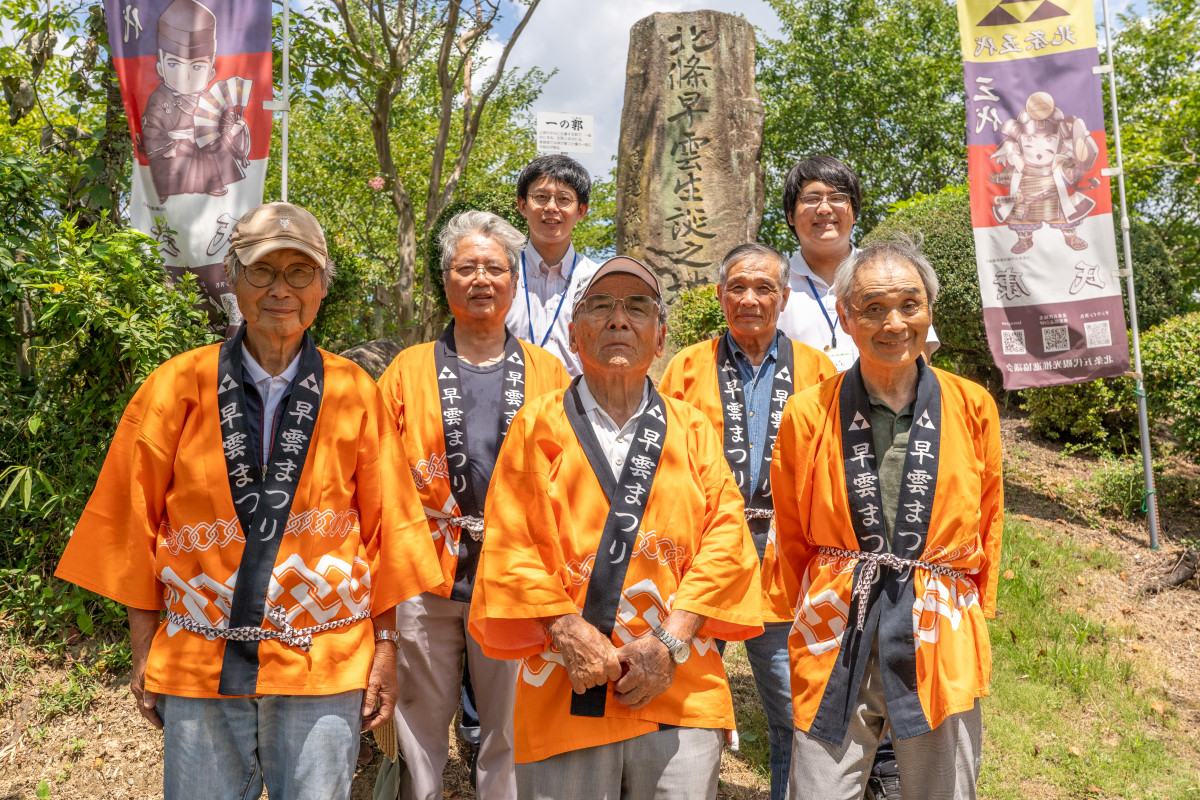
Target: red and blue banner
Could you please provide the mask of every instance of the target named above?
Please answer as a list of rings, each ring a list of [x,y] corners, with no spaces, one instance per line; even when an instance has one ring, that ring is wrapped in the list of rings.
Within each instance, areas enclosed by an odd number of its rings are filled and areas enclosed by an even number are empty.
[[[1123,374],[1129,367],[1129,353],[1113,223],[1110,181],[1102,172],[1108,167],[1101,81],[1092,0],[959,0],[957,6],[965,71],[969,188],[978,270],[988,342],[1007,389],[1066,384]]]
[[[222,267],[233,225],[245,211],[261,203],[273,119],[262,103],[272,98],[271,2],[236,0],[105,0],[110,45],[136,152],[129,214],[133,225],[157,240],[169,274],[194,273],[207,299],[215,330],[238,324],[242,318]]]

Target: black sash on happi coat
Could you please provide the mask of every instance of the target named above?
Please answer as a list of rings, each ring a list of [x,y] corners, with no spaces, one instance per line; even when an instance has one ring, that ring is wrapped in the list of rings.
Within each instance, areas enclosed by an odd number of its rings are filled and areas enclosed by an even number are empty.
[[[770,467],[774,445],[787,401],[794,392],[794,352],[791,341],[781,330],[776,333],[776,361],[772,389],[771,408],[766,437],[760,458],[762,462],[756,487],[749,485],[751,460],[754,456],[748,434],[748,412],[744,388],[729,342],[732,334],[728,332],[719,339],[716,356],[718,385],[722,406],[724,437],[724,452],[743,498],[746,510],[770,511],[773,507],[770,483]],[[769,517],[752,517],[747,520],[760,562],[764,556],[771,521]]]
[[[459,361],[454,340],[454,322],[451,321],[435,345],[434,356],[451,492],[462,516],[482,517],[486,498],[477,496],[471,479],[466,427],[461,402],[463,398]],[[500,408],[498,444],[503,441],[512,420],[523,405],[525,398],[525,358],[518,340],[506,331],[504,358],[504,390]],[[470,602],[483,539],[472,535],[465,528],[460,530],[455,578],[450,598],[457,601]]]
[[[619,480],[614,480],[611,468],[592,426],[585,413],[578,389],[580,378],[576,377],[564,395],[564,406],[568,420],[611,506],[596,552],[582,613],[583,618],[608,638],[613,633],[626,575],[658,466],[667,430],[663,400],[650,383],[649,405],[639,421]],[[607,684],[589,688],[583,695],[572,694],[570,713],[574,716],[603,717],[605,712]]]
[[[265,468],[255,461],[243,381],[242,344],[246,329],[244,322],[236,335],[221,345],[218,364],[218,403],[222,441],[231,495],[245,541],[231,604],[229,628],[264,626],[268,587],[315,428],[323,394],[324,378],[322,358],[308,334],[304,333],[297,376],[285,406],[281,405],[269,460]],[[238,641],[226,640],[218,691],[222,695],[255,695],[259,666],[258,641]]]
[[[871,590],[867,615],[861,632],[856,625],[860,595],[853,595],[839,653],[809,734],[830,744],[842,744],[876,633],[878,633],[879,659],[890,723],[896,737],[902,739],[929,732],[930,728],[917,695],[916,650],[913,609],[916,598],[911,566],[898,570],[880,563]],[[941,425],[941,390],[935,372],[919,359],[917,394],[897,507],[891,553],[902,559],[920,560],[926,546],[938,472]],[[843,379],[839,400],[844,467],[850,514],[859,549],[865,552],[888,553],[877,457],[870,425],[869,397],[862,381],[860,365],[857,361]],[[866,562],[860,559],[855,567],[853,580],[856,588]]]

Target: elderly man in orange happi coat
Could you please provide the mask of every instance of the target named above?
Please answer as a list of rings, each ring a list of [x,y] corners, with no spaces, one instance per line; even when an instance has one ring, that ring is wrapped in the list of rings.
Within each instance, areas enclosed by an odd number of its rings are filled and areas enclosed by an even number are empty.
[[[884,730],[891,727],[904,798],[974,799],[982,746],[979,698],[987,693],[991,662],[986,618],[994,615],[1003,511],[999,420],[995,402],[981,386],[927,365],[921,357],[939,284],[930,263],[907,238],[868,245],[842,263],[834,279],[839,312],[860,353],[858,362],[846,372],[796,395],[787,405],[777,438],[771,478],[775,498],[777,565],[790,602],[798,608],[789,641],[795,725],[789,797],[854,800],[861,797],[872,758]]]
[[[246,322],[232,339],[182,354],[153,371],[126,408],[93,493],[55,574],[128,606],[133,664],[131,689],[141,715],[164,732],[164,793],[167,799],[258,797],[264,785],[272,798],[348,798],[362,730],[389,724],[398,690],[395,662],[395,605],[443,581],[402,447],[377,386],[356,364],[317,348],[307,333],[334,274],[323,231],[312,213],[280,201],[253,208],[235,224],[225,268]]]
[[[517,688],[515,726],[518,798],[590,798],[715,797],[723,730],[734,726],[731,697],[715,639],[741,640],[762,632],[758,561],[744,517],[742,500],[711,423],[690,404],[660,396],[646,376],[649,366],[665,345],[666,327],[657,276],[636,260],[618,256],[602,265],[574,301],[570,339],[584,372],[566,389],[537,397],[517,414],[501,449],[485,510],[485,536],[470,617],[470,630],[491,657],[521,659]]]

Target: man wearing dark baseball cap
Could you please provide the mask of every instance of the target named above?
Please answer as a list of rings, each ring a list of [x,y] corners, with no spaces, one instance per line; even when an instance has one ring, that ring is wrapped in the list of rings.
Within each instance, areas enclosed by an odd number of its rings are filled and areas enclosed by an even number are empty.
[[[529,401],[515,417],[500,452],[488,496],[483,547],[471,609],[470,629],[488,656],[523,660],[518,679],[514,726],[519,798],[627,797],[632,786],[640,796],[715,798],[724,728],[734,727],[732,701],[715,639],[741,640],[762,633],[758,558],[744,519],[742,500],[711,422],[690,405],[658,394],[646,372],[665,346],[665,316],[657,275],[635,259],[618,256],[599,267],[574,299],[569,348],[579,357],[583,373],[567,388]]]
[[[139,711],[152,726],[164,730],[164,798],[258,797],[265,783],[269,797],[348,798],[359,747],[359,731],[389,724],[398,694],[395,660],[395,605],[443,580],[407,461],[376,384],[359,366],[316,347],[307,333],[333,274],[321,227],[309,212],[288,203],[270,203],[248,211],[235,225],[225,268],[246,320],[230,340],[183,353],[155,370],[130,400],[97,483],[55,574],[128,606],[133,666],[131,690]]]

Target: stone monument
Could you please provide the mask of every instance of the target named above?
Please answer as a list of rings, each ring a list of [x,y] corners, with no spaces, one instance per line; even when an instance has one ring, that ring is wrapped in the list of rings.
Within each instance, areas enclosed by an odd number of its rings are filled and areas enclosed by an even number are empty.
[[[760,162],[764,109],[755,84],[755,37],[753,27],[742,18],[706,10],[682,13],[657,13],[638,21],[631,30],[617,170],[616,235],[617,253],[642,260],[660,276],[666,301],[671,302],[681,290],[700,284],[714,283],[721,258],[735,245],[755,240],[761,220],[764,197],[764,172]]]

